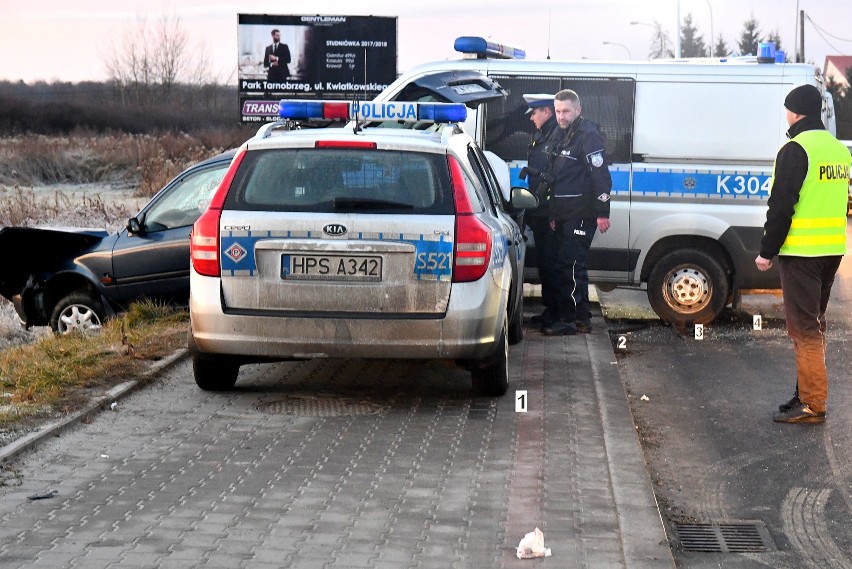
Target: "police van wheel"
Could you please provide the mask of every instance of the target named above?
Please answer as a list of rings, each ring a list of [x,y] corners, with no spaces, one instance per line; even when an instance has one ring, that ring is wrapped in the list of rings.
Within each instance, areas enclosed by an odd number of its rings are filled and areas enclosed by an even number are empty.
[[[487,361],[483,367],[474,367],[471,372],[473,390],[477,395],[486,396],[502,396],[508,391],[509,377],[508,365],[509,355],[508,326],[505,317],[501,334],[497,344],[497,350]]]
[[[726,271],[716,258],[702,251],[695,249],[684,249],[668,253],[658,261],[652,270],[648,282],[648,295],[651,306],[661,319],[680,327],[690,324],[709,324],[721,313],[728,301],[730,287]]]

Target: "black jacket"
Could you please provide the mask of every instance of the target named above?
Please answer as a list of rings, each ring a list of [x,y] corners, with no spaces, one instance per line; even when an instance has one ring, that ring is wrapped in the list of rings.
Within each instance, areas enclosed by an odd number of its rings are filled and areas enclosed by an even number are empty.
[[[551,157],[550,173],[553,179],[553,186],[549,203],[549,215],[552,220],[562,221],[568,219],[609,217],[610,206],[609,202],[612,183],[604,148],[603,140],[597,127],[591,122],[579,116],[567,129],[558,129],[554,134]]]
[[[760,256],[768,260],[777,255],[786,238],[791,225],[795,206],[798,202],[801,189],[807,174],[808,166],[808,156],[803,146],[791,140],[780,148],[775,161],[775,171],[768,201],[768,209],[764,228],[765,232],[760,245]],[[792,125],[786,134],[790,139],[801,133],[810,130],[825,130],[824,125],[818,117],[805,117]]]
[[[551,138],[555,132],[559,131],[555,116],[551,116],[542,126],[533,133],[528,152],[528,174],[527,178],[529,190],[538,195],[541,179],[541,174],[547,170],[550,161],[549,152],[552,142]],[[547,215],[547,203],[545,195],[541,195],[539,207],[532,211],[528,211],[526,215],[541,216]]]
[[[291,61],[291,56],[288,45],[280,41],[276,50],[273,43],[265,47],[263,66],[267,68],[267,80],[271,82],[280,82],[285,81],[290,77],[290,73],[288,65]],[[278,59],[277,65],[273,65],[269,57],[274,54]]]

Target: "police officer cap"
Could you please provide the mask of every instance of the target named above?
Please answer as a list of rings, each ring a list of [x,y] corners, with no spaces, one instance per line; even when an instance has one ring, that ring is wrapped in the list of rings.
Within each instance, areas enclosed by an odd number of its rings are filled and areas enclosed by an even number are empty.
[[[812,85],[802,85],[793,89],[786,97],[784,103],[785,108],[796,114],[803,115],[820,115],[822,107],[822,97],[818,89]]]
[[[535,108],[544,107],[553,107],[554,103],[554,94],[524,94],[523,97],[529,108],[526,112],[526,114],[530,114]]]

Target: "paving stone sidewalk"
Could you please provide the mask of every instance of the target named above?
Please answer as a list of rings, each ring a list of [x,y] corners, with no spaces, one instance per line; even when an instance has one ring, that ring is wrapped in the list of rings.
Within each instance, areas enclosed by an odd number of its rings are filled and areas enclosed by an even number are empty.
[[[188,361],[179,362],[157,381],[119,401],[117,408],[41,441],[32,449],[4,463],[0,472],[0,565],[5,569],[36,567],[376,568],[589,567],[670,568],[674,566],[654,499],[603,319],[597,315],[593,334],[550,339],[529,328],[525,342],[511,349],[512,391],[502,398],[472,398],[468,373],[440,363],[358,360],[317,360],[245,367],[234,393],[205,393],[195,387]],[[553,555],[541,560],[517,560],[514,550],[522,537],[539,526]],[[528,412],[515,412],[515,390],[527,390]],[[27,498],[57,492],[46,500]]]

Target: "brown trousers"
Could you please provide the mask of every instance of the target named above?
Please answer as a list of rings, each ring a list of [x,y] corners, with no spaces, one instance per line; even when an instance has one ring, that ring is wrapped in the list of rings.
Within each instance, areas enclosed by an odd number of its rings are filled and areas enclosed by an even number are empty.
[[[797,369],[797,392],[800,400],[817,412],[826,411],[827,389],[827,376],[825,360],[825,342],[826,323],[825,314],[833,282],[843,256],[801,257],[779,255],[779,264],[786,320],[787,333],[793,342]]]

